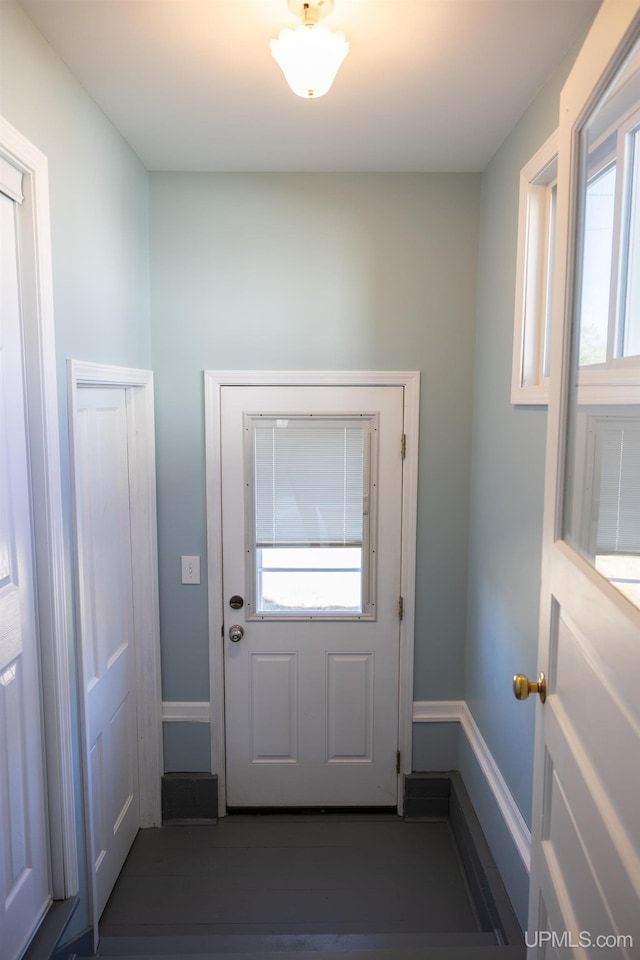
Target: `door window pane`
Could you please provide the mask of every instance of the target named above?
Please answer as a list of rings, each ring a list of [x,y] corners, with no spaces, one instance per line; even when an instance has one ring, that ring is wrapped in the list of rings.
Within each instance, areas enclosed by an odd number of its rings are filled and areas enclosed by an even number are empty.
[[[629,178],[627,194],[627,219],[623,267],[624,291],[623,334],[623,356],[640,356],[640,125],[628,135],[627,147],[629,159]]]
[[[372,544],[371,502],[375,486],[375,457],[371,456],[378,420],[373,414],[359,417],[318,416],[281,416],[251,416],[247,417],[249,487],[253,537],[246,550],[251,561],[251,580],[255,589],[255,611],[258,616],[372,616],[371,562]]]
[[[640,166],[638,144],[640,100],[640,59],[637,51],[624,72],[616,79],[580,134],[583,177],[579,198],[579,220],[583,225],[583,237],[576,244],[577,274],[581,284],[576,304],[572,376],[569,399],[564,524],[563,537],[624,595],[640,608],[640,407],[635,373],[621,356],[640,355]],[[605,364],[612,376],[591,392],[582,372],[588,364]]]
[[[356,547],[338,549],[309,547],[294,549],[262,548],[257,551],[258,577],[258,611],[263,612],[298,612],[334,614],[362,612],[362,548]]]

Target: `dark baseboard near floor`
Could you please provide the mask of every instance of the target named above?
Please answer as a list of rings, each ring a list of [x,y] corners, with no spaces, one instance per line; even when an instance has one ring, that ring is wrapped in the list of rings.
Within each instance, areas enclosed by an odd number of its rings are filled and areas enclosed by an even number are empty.
[[[218,792],[217,775],[203,772],[172,772],[162,776],[162,820],[164,824],[216,823],[218,815]]]
[[[62,938],[71,918],[79,903],[79,897],[75,896],[64,900],[54,901],[39,927],[24,955],[22,960],[49,960],[56,955],[57,946]]]
[[[449,815],[451,786],[451,775],[453,771],[446,772],[429,773],[415,772],[404,776],[404,818],[408,820],[437,819],[448,819]]]
[[[457,846],[466,875],[471,895],[483,930],[494,932],[498,941],[505,945],[521,945],[524,941],[523,934],[476,814],[459,771],[447,771],[432,773],[413,773],[404,777],[404,810],[406,820],[447,819]]]

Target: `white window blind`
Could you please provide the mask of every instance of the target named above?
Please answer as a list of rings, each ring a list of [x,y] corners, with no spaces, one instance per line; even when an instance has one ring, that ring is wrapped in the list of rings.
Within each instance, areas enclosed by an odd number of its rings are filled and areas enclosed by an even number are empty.
[[[597,553],[640,554],[640,430],[638,426],[616,425],[608,424],[600,439],[600,482],[597,529]]]
[[[366,505],[365,488],[369,426],[368,421],[359,422],[317,418],[262,421],[254,424],[254,462],[256,547],[337,546],[361,546],[363,542],[363,517]]]

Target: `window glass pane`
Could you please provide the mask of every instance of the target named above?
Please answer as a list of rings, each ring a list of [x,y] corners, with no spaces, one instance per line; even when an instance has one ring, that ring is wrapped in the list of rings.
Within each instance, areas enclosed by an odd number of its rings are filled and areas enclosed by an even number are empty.
[[[596,569],[633,603],[640,608],[640,556],[610,555],[598,555],[595,562]]]
[[[276,549],[265,548],[257,550],[258,613],[338,614],[362,612],[362,548],[336,549],[324,548]]]
[[[626,261],[623,265],[625,294],[623,329],[623,356],[640,356],[640,127],[638,127],[627,137],[627,143],[629,170],[629,187],[627,201],[628,223],[626,231]]]
[[[587,182],[584,210],[584,239],[582,271],[582,286],[580,306],[580,341],[579,362],[581,366],[605,363],[607,358],[607,336],[608,332],[614,214],[616,167],[614,162]]]
[[[247,484],[248,505],[253,511],[253,535],[246,547],[255,593],[253,608],[257,616],[372,616],[375,610],[372,576],[372,534],[376,520],[370,516],[372,490],[376,491],[376,448],[377,414],[347,415],[285,415],[265,416],[247,415],[247,437],[248,477],[253,476],[253,484]]]
[[[557,182],[549,188],[549,205],[547,239],[546,274],[546,280],[544,298],[544,325],[542,371],[543,377],[549,377],[552,312],[553,292],[553,271],[555,251],[556,212],[557,202]]]

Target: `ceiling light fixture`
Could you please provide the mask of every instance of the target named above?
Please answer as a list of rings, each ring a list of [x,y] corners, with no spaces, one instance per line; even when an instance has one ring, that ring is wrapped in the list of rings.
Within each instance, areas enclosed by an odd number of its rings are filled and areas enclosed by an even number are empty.
[[[330,14],[333,9],[333,0],[311,0],[307,2],[300,0],[288,0],[289,9],[302,20],[302,24],[294,30],[286,28],[281,31],[278,39],[270,41],[270,47],[273,57],[279,65],[290,87],[298,96],[309,99],[317,99],[329,90],[341,64],[349,52],[349,45],[342,32],[333,33],[325,26],[319,23],[320,19]]]

